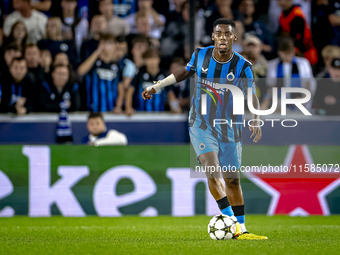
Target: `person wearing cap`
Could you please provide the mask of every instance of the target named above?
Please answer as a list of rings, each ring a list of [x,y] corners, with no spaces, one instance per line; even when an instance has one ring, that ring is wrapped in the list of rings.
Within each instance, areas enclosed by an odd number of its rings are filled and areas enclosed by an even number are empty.
[[[328,70],[331,65],[333,59],[336,58],[340,58],[340,47],[336,45],[327,45],[327,46],[323,48],[321,53],[322,59],[323,57],[324,66],[323,70],[316,75],[316,78],[324,78],[327,74],[328,76]]]
[[[282,87],[297,87],[304,88],[308,89],[311,93],[313,98],[316,87],[316,82],[314,78],[311,66],[309,62],[306,58],[300,57],[295,57],[295,48],[293,39],[289,37],[283,37],[279,39],[278,52],[279,57],[275,59],[268,62],[268,70],[266,79],[268,88],[269,88],[264,100],[261,105],[261,109],[269,109],[272,96],[272,87],[278,87],[278,93],[279,99],[281,94],[280,92]],[[290,95],[286,95],[290,98],[296,98],[303,97],[303,95],[297,93],[293,93]],[[310,101],[304,105],[307,109],[311,109],[312,105],[312,101]],[[291,110],[297,109],[294,105],[290,105]]]
[[[264,79],[267,75],[267,61],[263,55],[261,54],[262,48],[262,44],[261,40],[257,37],[252,35],[247,35],[244,41],[243,50],[243,54],[242,54],[246,59],[252,63],[256,79],[257,90],[256,92],[259,99],[260,103],[262,102],[267,91],[267,87],[266,83]]]
[[[317,88],[313,102],[313,106],[317,109],[317,113],[321,115],[340,115],[340,58],[334,58],[331,63],[328,69],[328,73],[324,79],[319,79],[317,84]]]

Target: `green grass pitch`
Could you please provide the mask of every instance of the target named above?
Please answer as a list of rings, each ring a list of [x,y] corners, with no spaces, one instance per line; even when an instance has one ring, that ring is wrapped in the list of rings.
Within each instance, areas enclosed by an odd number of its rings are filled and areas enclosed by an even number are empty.
[[[219,241],[211,240],[207,232],[207,227],[210,217],[202,216],[178,218],[166,216],[147,218],[127,216],[120,218],[103,218],[97,217],[75,218],[64,218],[56,216],[49,218],[30,218],[26,217],[0,218],[0,254],[145,254],[233,254],[339,254],[340,228],[340,216],[316,217],[263,216],[249,215],[247,219],[247,226],[248,230],[257,234],[267,235],[270,240],[258,241],[241,241],[237,240]]]

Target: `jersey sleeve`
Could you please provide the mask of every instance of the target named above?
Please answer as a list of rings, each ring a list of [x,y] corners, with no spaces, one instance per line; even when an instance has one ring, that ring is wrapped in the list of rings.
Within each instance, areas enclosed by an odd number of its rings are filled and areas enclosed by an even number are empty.
[[[256,94],[255,76],[254,73],[252,65],[248,65],[247,67],[242,70],[241,75],[241,88],[243,92],[245,97],[247,96],[248,92],[248,88],[252,88],[252,94]]]
[[[134,77],[136,73],[136,68],[133,62],[127,59],[125,59],[125,66],[123,70],[123,75],[122,73],[123,78],[126,77],[130,78],[134,78]]]
[[[197,64],[198,51],[197,48],[193,54],[192,53],[192,57],[191,59],[188,63],[186,67],[186,70],[189,72],[196,72]]]

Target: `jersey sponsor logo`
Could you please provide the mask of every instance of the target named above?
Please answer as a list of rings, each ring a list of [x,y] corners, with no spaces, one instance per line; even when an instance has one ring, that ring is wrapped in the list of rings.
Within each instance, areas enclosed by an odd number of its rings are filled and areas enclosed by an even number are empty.
[[[117,77],[117,71],[113,71],[108,69],[98,68],[97,71],[97,73],[100,79],[104,80],[111,81]]]

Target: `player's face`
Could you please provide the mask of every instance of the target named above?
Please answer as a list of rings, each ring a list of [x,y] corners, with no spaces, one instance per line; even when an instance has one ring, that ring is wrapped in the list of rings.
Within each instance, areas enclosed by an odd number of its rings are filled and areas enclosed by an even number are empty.
[[[215,49],[217,49],[221,54],[225,54],[230,51],[231,51],[233,43],[233,42],[237,40],[237,35],[231,25],[217,25],[214,30],[213,34],[212,35],[212,39],[214,42]]]
[[[87,128],[90,134],[94,135],[98,135],[104,132],[105,132],[105,126],[104,121],[99,117],[95,117],[97,118],[90,118],[87,123]]]
[[[27,70],[26,61],[22,60],[24,61],[14,61],[11,66],[10,68],[10,72],[13,78],[17,81],[21,81],[25,76],[27,72]]]

